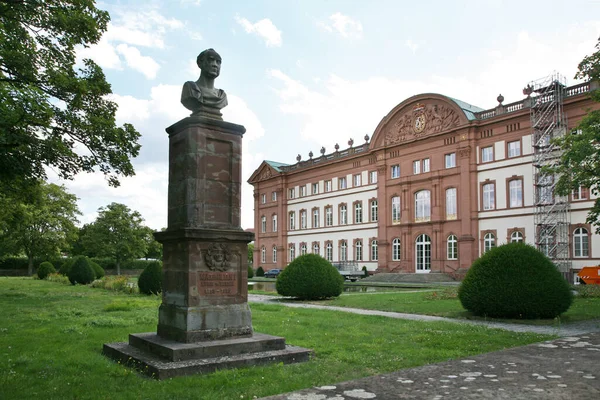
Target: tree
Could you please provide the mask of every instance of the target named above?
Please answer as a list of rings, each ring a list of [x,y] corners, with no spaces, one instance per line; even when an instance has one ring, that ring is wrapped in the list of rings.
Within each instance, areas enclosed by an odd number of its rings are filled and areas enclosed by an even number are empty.
[[[600,110],[590,110],[577,127],[577,134],[566,135],[555,142],[563,149],[559,164],[549,170],[559,175],[556,188],[557,193],[566,195],[580,187],[587,187],[596,196],[600,194]],[[600,81],[600,38],[596,46],[597,51],[593,54],[584,58],[579,65],[575,78],[598,82]],[[600,233],[600,198],[597,198],[587,217],[587,222],[596,225],[596,233]],[[600,103],[600,89],[591,92],[591,98]]]
[[[111,203],[111,204],[98,210],[99,214],[95,222],[86,227],[85,231],[80,240],[80,245],[86,255],[91,254],[101,257],[109,257],[115,260],[118,275],[120,275],[121,262],[143,257],[147,250],[147,245],[144,239],[148,229],[142,225],[143,220],[139,212],[130,210],[126,205],[117,203]]]
[[[28,186],[26,199],[4,195],[0,195],[0,207],[3,211],[0,217],[2,221],[0,232],[0,239],[6,252],[15,254],[24,253],[28,259],[28,272],[30,276],[33,272],[34,258],[58,256],[60,251],[77,235],[77,215],[81,214],[77,206],[77,199],[75,195],[68,193],[63,186],[39,182],[37,185]]]
[[[146,244],[146,253],[144,254],[144,258],[149,259],[162,259],[162,244],[155,240],[154,235],[154,230],[148,227],[144,227],[144,240]]]
[[[19,187],[23,181],[33,181],[47,177],[43,166],[48,166],[55,170],[61,178],[70,179],[79,172],[91,172],[97,169],[103,172],[111,186],[119,186],[118,176],[134,176],[134,170],[129,158],[138,156],[140,146],[137,142],[140,136],[130,123],[117,128],[115,120],[116,104],[108,99],[111,89],[101,68],[88,58],[76,64],[76,47],[87,47],[98,42],[107,28],[110,14],[96,8],[93,0],[0,0],[0,172],[0,186]]]
[[[253,264],[253,259],[254,247],[254,243],[252,242],[250,243],[249,243],[247,248],[248,256],[248,263],[251,267]]]

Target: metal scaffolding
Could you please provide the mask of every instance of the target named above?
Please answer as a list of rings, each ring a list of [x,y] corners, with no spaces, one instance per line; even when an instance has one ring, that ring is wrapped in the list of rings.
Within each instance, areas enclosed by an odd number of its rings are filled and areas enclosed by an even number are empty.
[[[526,89],[531,95],[531,108],[530,115],[532,128],[533,152],[534,211],[535,244],[537,248],[549,257],[555,264],[564,277],[569,280],[569,272],[571,265],[569,254],[569,232],[570,218],[568,196],[558,196],[554,190],[558,177],[546,171],[545,167],[550,167],[559,161],[562,151],[552,140],[565,135],[567,130],[567,122],[563,112],[563,101],[566,79],[555,73],[547,77],[529,84]]]

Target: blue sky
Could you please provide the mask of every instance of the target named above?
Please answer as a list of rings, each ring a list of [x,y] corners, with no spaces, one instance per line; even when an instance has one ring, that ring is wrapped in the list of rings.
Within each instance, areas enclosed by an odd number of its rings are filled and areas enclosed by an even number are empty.
[[[410,2],[389,0],[358,1],[350,0],[197,0],[143,1],[100,1],[97,6],[110,12],[112,21],[101,42],[87,49],[79,49],[79,57],[92,58],[104,69],[119,107],[118,123],[131,122],[142,135],[140,156],[134,160],[137,176],[123,180],[120,189],[109,188],[101,174],[81,174],[74,181],[60,182],[80,198],[81,223],[93,222],[98,208],[113,202],[124,203],[141,213],[149,227],[159,229],[166,226],[168,140],[165,128],[190,114],[179,102],[181,86],[186,80],[196,80],[200,73],[194,61],[199,52],[212,46],[223,58],[221,74],[214,85],[228,92],[229,106],[222,111],[225,119],[245,126],[243,165],[244,183],[263,159],[293,163],[298,153],[306,160],[311,149],[316,155],[323,145],[329,153],[337,142],[343,149],[350,138],[361,144],[365,134],[371,135],[382,117],[406,98],[425,92],[440,93],[486,109],[495,107],[497,94],[503,94],[506,104],[523,98],[521,90],[527,83],[558,71],[572,84],[578,61],[592,52],[600,34],[600,1],[488,1],[482,0]],[[252,186],[243,183],[242,227],[253,228]]]

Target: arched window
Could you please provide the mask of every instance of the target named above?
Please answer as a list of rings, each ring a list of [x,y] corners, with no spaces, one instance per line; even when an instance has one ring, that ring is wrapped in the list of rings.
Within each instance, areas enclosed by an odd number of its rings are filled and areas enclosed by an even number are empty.
[[[355,244],[355,260],[358,261],[362,261],[363,258],[362,253],[362,242],[361,240],[357,240]]]
[[[397,261],[401,259],[401,244],[400,239],[396,238],[392,240],[392,260]]]
[[[447,259],[450,260],[454,260],[458,259],[458,245],[457,236],[455,235],[449,235],[447,239]]]
[[[415,244],[416,244],[416,272],[426,272],[430,271],[431,267],[431,240],[429,236],[425,234],[422,234],[417,237]]]
[[[371,203],[371,211],[370,220],[371,222],[375,222],[378,221],[378,201],[376,200],[372,200]]]
[[[494,234],[492,233],[486,233],[484,237],[484,253],[485,253],[495,247],[496,247],[496,239]]]
[[[513,233],[512,231],[511,237],[510,239],[511,243],[516,242],[523,242],[523,235],[522,233],[518,231],[514,231]]]
[[[331,262],[333,258],[332,259],[333,250],[332,252],[332,247],[333,247],[331,242],[327,242],[326,247],[326,259]]]
[[[362,210],[362,202],[356,202],[354,205],[354,223],[362,223],[362,215],[363,217]]]
[[[430,191],[426,190],[422,190],[415,194],[415,222],[423,222],[430,221],[431,216],[430,199]]]
[[[589,257],[589,241],[588,232],[586,228],[579,228],[575,229],[573,236],[573,243],[574,247],[573,251],[574,257]]]
[[[340,244],[340,261],[347,261],[347,241],[343,240],[342,240]]]
[[[371,261],[378,261],[378,245],[377,240],[372,240],[371,243]]]
[[[272,218],[272,232],[277,232],[278,226],[277,219],[277,215],[273,215]]]
[[[289,260],[287,261],[292,262],[295,258],[295,244],[290,244],[289,249]]]
[[[277,248],[275,244],[272,249],[272,257],[273,263],[276,263],[277,261]]]
[[[261,248],[261,261],[262,263],[266,263],[266,249],[263,245]]]
[[[319,255],[320,253],[320,249],[319,242],[314,242],[313,245],[313,253]]]
[[[262,215],[264,216],[261,216],[261,232],[266,232],[266,227],[267,223],[266,216]]]
[[[300,252],[301,250],[301,255],[303,255],[307,254],[307,247],[306,243],[302,243],[301,245]]]

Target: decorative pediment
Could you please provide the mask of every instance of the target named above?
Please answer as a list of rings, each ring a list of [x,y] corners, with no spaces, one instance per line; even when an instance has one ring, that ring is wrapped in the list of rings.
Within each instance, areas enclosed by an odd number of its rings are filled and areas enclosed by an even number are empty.
[[[445,104],[434,103],[428,104],[418,102],[411,107],[407,107],[405,111],[393,117],[384,129],[385,137],[385,145],[392,145],[413,139],[434,134],[457,127],[460,122],[460,117],[455,108]]]
[[[280,175],[280,172],[277,171],[271,166],[266,162],[263,162],[251,176],[248,182],[251,183],[267,180]]]

